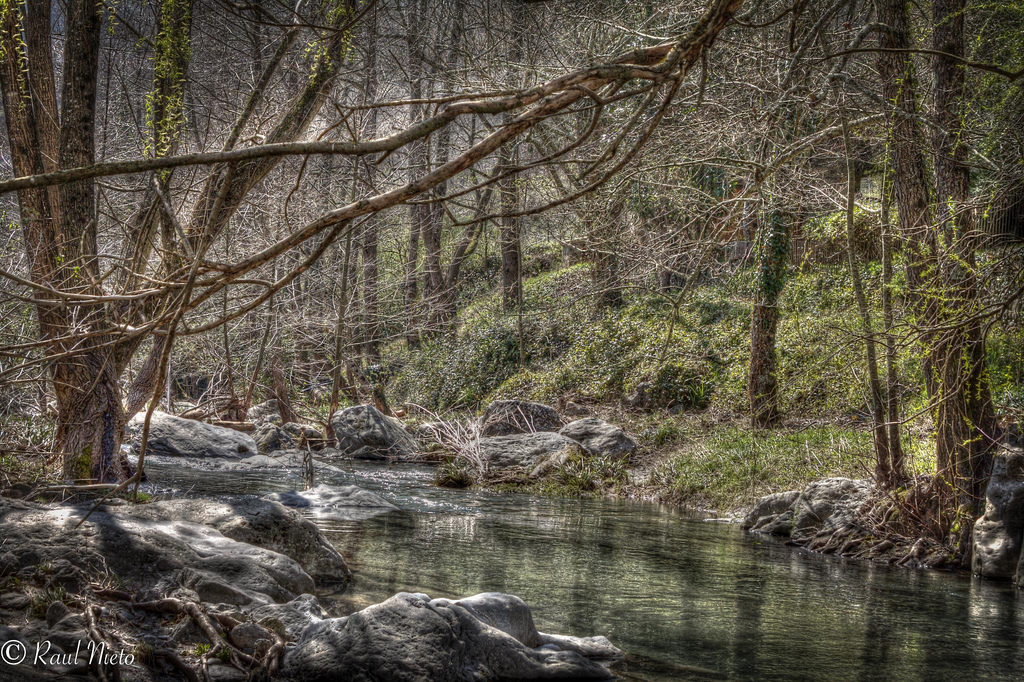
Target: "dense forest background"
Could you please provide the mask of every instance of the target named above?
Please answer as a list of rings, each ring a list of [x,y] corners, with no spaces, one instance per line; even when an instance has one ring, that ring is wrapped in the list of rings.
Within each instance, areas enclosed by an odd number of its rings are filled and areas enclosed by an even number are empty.
[[[918,525],[962,545],[1000,441],[1024,413],[1024,32],[1020,2],[867,0],[674,3],[383,0],[237,3],[227,0],[69,1],[0,4],[5,136],[1,186],[6,228],[0,242],[0,446],[7,475],[119,482],[136,475],[120,451],[127,420],[148,407],[223,422],[243,422],[250,407],[269,398],[329,434],[331,416],[340,406],[372,402],[411,421],[478,411],[496,398],[525,398],[610,415],[641,436],[643,485],[616,468],[569,472],[562,480],[578,491],[634,485],[692,504],[722,507],[811,478],[840,473],[874,477],[886,489],[917,492]]]

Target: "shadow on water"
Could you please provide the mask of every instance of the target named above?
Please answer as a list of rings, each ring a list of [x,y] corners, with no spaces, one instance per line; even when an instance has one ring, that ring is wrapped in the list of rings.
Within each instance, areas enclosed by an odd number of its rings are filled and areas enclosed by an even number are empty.
[[[654,505],[608,500],[555,499],[438,489],[430,484],[431,470],[415,467],[385,467],[355,463],[320,480],[335,484],[355,484],[380,494],[402,510],[359,520],[314,519],[349,561],[357,580],[346,593],[323,596],[339,613],[352,612],[404,590],[452,598],[488,591],[503,591],[521,596],[532,608],[541,631],[580,635],[604,635],[630,655],[616,670],[624,679],[651,680],[762,679],[916,680],[1019,679],[1024,675],[1024,610],[1012,586],[938,572],[911,571],[811,554],[725,524],[702,521]],[[161,463],[149,471],[156,484],[195,494],[260,493],[293,489],[301,483],[293,472],[197,472]]]

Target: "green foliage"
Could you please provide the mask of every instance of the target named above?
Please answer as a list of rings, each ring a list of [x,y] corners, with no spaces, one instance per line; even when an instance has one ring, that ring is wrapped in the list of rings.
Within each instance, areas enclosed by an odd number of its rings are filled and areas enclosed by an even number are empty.
[[[993,327],[987,338],[987,366],[993,398],[1001,410],[1024,414],[1024,324],[1002,325]]]
[[[38,592],[32,600],[30,610],[33,616],[40,618],[44,617],[49,606],[55,602],[63,602],[67,600],[68,594],[65,588],[61,586],[50,586]],[[39,566],[40,572],[45,572],[42,565]]]
[[[583,495],[626,482],[627,476],[625,462],[619,458],[615,460],[603,457],[593,457],[583,454],[576,454],[556,469],[554,476],[558,489],[553,491],[564,495],[575,496]]]
[[[187,0],[162,0],[160,7],[160,29],[154,41],[153,72],[153,89],[146,97],[146,123],[152,135],[149,151],[155,156],[164,156],[169,152],[184,123],[184,86],[186,78],[185,70],[191,55],[191,2]]]
[[[838,475],[862,477],[868,474],[872,454],[870,432],[830,427],[818,427],[795,431],[753,431],[736,427],[723,427],[708,433],[689,433],[694,440],[691,446],[665,462],[652,473],[652,482],[667,491],[668,497],[688,505],[727,509],[738,506],[767,493],[799,488],[816,479]]]
[[[436,411],[458,407],[476,407],[503,383],[519,373],[519,335],[516,315],[502,313],[497,295],[490,294],[464,311],[462,328],[454,339],[440,336],[427,339],[414,353],[404,349],[396,351],[400,367],[388,390],[402,400],[419,404]],[[543,315],[535,312],[585,286],[588,272],[585,266],[577,266],[553,273],[545,273],[524,283],[524,303],[530,313],[524,317],[524,350],[528,364],[551,362],[561,356],[569,346],[577,322],[579,306],[570,305]]]
[[[415,351],[393,346],[399,368],[387,390],[398,400],[416,403],[434,410],[476,407],[497,398],[525,398],[551,403],[562,397],[572,397],[615,404],[641,387],[648,391],[651,406],[668,407],[678,404],[687,411],[709,408],[732,415],[747,413],[746,380],[755,271],[743,269],[726,280],[696,287],[680,309],[668,341],[673,306],[664,298],[648,294],[630,294],[621,309],[597,315],[586,293],[590,276],[589,265],[577,265],[527,279],[524,288],[524,327],[526,368],[519,368],[518,333],[515,314],[503,314],[493,292],[467,305],[457,336],[431,338]],[[849,314],[855,305],[846,266],[803,270],[792,275],[781,295],[777,347],[780,400],[784,413],[819,418],[851,415],[864,409],[865,395],[861,377],[853,371],[863,365],[863,346],[849,332]],[[914,347],[901,347],[898,361],[899,373],[907,386],[922,386],[920,362]],[[864,278],[875,320],[880,320],[880,271],[869,265]],[[1000,349],[1008,348],[1016,338],[999,339]],[[994,382],[1011,390],[1021,381]],[[1019,371],[1008,366],[1003,372],[1010,376]]]
[[[434,481],[435,485],[442,487],[455,488],[466,488],[471,486],[475,480],[475,472],[471,464],[465,460],[457,459],[453,459],[440,465],[435,472]]]

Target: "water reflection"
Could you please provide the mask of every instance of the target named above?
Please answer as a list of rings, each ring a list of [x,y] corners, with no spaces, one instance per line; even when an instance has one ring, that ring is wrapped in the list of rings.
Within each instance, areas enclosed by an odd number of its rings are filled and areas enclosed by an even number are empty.
[[[516,593],[532,606],[539,629],[579,635],[604,634],[631,655],[620,670],[627,679],[898,679],[919,680],[1020,679],[1024,672],[1024,618],[1017,591],[1010,586],[934,572],[916,572],[810,554],[724,524],[705,522],[650,505],[598,500],[563,500],[436,489],[429,482],[429,470],[356,464],[331,479],[337,484],[356,484],[376,491],[403,510],[359,521],[317,520],[348,559],[358,579],[345,594],[326,597],[341,611],[354,611],[401,591],[420,591],[435,597],[457,597],[489,590]],[[162,464],[149,472],[156,485],[202,494],[286,490],[299,484],[296,476],[278,471],[217,478],[214,472],[194,472]]]

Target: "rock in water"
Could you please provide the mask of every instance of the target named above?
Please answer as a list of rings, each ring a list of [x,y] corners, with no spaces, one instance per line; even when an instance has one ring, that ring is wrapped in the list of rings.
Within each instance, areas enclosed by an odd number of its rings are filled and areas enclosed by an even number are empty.
[[[372,459],[405,458],[415,456],[419,450],[416,439],[407,431],[399,420],[386,416],[371,405],[363,405],[340,410],[331,417],[331,424],[338,442],[338,449],[349,456],[359,459]]]
[[[259,452],[267,454],[283,450],[296,449],[298,444],[288,432],[281,426],[268,421],[258,423],[258,425],[253,433],[254,442],[256,442]]]
[[[582,444],[585,449],[593,455],[617,459],[623,458],[634,452],[637,446],[636,442],[619,427],[600,419],[591,417],[574,421],[562,428],[559,433]]]
[[[398,509],[394,505],[375,494],[352,485],[340,486],[321,484],[310,490],[274,493],[266,498],[296,509],[301,509],[303,514],[321,519],[350,520],[360,520]]]
[[[529,607],[518,597],[492,592],[461,600],[431,599],[425,594],[400,593],[389,599],[344,618],[329,619],[310,625],[285,659],[281,675],[286,679],[305,682],[344,680],[352,682],[430,680],[434,682],[468,682],[497,679],[564,679],[585,680],[612,679],[612,675],[602,663],[621,659],[622,653],[603,637],[580,638],[542,634],[535,629]]]
[[[825,528],[837,528],[850,521],[873,489],[870,481],[836,477],[813,482],[802,491],[792,491],[774,494],[761,498],[744,520],[742,528],[796,539],[807,538]]]
[[[500,400],[492,403],[487,407],[480,419],[480,436],[491,437],[534,432],[552,432],[560,430],[563,423],[557,412],[551,407],[535,402],[516,400]]]
[[[257,444],[249,435],[228,428],[217,426],[194,420],[177,417],[161,412],[154,412],[151,420],[148,444],[148,453],[157,455],[200,458],[210,457],[233,458],[245,457],[257,454]],[[137,450],[140,445],[144,414],[140,413],[134,416],[128,425],[132,444]]]
[[[546,432],[538,432],[483,438],[474,441],[466,447],[477,450],[473,455],[483,461],[488,471],[493,472],[510,469],[520,469],[529,473],[531,477],[536,478],[544,475],[555,467],[565,463],[574,455],[584,456],[585,452],[579,443],[558,433]]]
[[[1024,453],[1015,453],[1008,456],[997,456],[993,458],[993,469],[986,492],[985,514],[974,524],[972,567],[973,573],[989,578],[1016,579],[1020,584],[1024,571],[1024,566],[1020,566],[1022,555],[1022,537],[1024,533]]]

